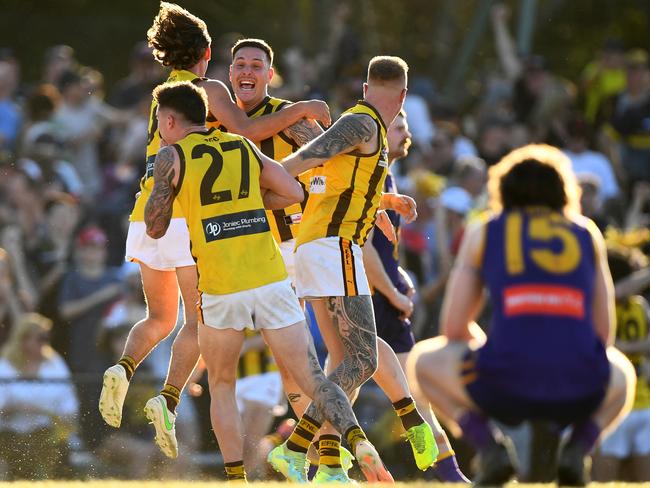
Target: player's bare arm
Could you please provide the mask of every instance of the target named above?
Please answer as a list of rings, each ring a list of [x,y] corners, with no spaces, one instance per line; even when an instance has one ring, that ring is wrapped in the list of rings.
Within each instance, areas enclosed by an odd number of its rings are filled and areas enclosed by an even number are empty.
[[[393,284],[385,269],[380,257],[373,244],[373,235],[376,229],[372,229],[363,247],[363,261],[366,271],[368,280],[371,286],[387,297],[391,304],[403,313],[403,318],[409,318],[413,311],[413,304],[410,298],[399,291]]]
[[[303,119],[286,128],[283,132],[299,146],[302,147],[325,132],[313,119]]]
[[[171,146],[164,146],[159,151],[156,156],[153,175],[154,179],[154,184],[152,192],[145,207],[145,221],[147,234],[154,239],[158,239],[165,235],[171,219],[173,206],[173,202],[175,195],[174,190],[175,186],[178,182],[178,176],[180,167],[180,163],[177,151]]]
[[[459,253],[455,263],[447,286],[448,290],[445,296],[440,317],[441,332],[451,341],[464,341],[469,342],[473,337],[470,327],[471,322],[477,317],[483,304],[483,282],[480,276],[477,264],[480,259],[480,254],[483,248],[484,233],[484,224],[480,222],[469,226],[463,239]]]
[[[283,166],[291,175],[296,176],[312,168],[320,165],[337,155],[357,150],[364,152],[369,152],[375,149],[377,145],[378,129],[377,125],[371,117],[363,114],[347,114],[338,119],[328,130],[305,146],[282,161]]]
[[[594,224],[589,224],[588,228],[591,234],[596,252],[596,264],[594,288],[594,295],[592,303],[592,312],[594,328],[596,333],[606,347],[614,345],[616,334],[616,319],[614,293],[614,287],[607,259],[607,252],[606,245],[600,231],[596,228]]]
[[[328,126],[331,122],[328,105],[324,102],[319,100],[313,100],[297,102],[275,113],[256,118],[249,118],[244,111],[240,109],[232,99],[227,87],[222,82],[215,80],[207,80],[199,83],[207,92],[210,112],[232,132],[242,135],[254,141],[259,141],[271,137],[304,118],[312,118]]]

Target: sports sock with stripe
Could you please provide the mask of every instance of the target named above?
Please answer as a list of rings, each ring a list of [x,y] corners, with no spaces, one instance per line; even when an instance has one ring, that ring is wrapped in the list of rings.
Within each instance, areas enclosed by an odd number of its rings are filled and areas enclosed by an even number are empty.
[[[345,438],[353,453],[356,453],[356,447],[359,442],[363,441],[367,441],[367,438],[361,427],[356,425],[349,428],[345,433]]]
[[[164,397],[166,401],[167,407],[173,414],[177,406],[180,401],[180,390],[176,387],[166,382],[163,388],[160,393]]]
[[[226,475],[228,481],[246,481],[246,475],[243,461],[238,461],[234,462],[228,462],[224,464]]]
[[[303,415],[291,434],[287,440],[287,447],[291,450],[296,452],[307,453],[309,447],[313,439],[322,425],[307,415]]]
[[[399,417],[404,429],[407,430],[415,426],[420,425],[425,422],[416,407],[415,403],[411,397],[406,397],[392,404],[394,409]]]
[[[440,455],[432,468],[438,479],[444,482],[455,482],[470,483],[470,481],[462,472],[459,467],[453,449],[445,453]]]
[[[124,354],[117,363],[117,364],[122,366],[126,373],[127,380],[130,381],[137,367],[136,361],[130,356]]]
[[[320,436],[318,449],[319,455],[319,465],[324,465],[331,468],[341,468],[340,449],[341,438],[337,435],[325,434]]]

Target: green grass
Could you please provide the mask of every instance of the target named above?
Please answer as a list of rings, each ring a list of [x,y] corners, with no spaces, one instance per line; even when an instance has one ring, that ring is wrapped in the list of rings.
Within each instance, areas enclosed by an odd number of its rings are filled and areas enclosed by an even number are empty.
[[[0,488],[109,488],[225,488],[234,486],[225,482],[205,481],[137,481],[106,480],[102,481],[34,481],[0,482]],[[650,483],[630,483],[617,482],[613,483],[591,483],[588,488],[650,488]],[[395,488],[448,488],[457,485],[423,482],[413,482],[409,483],[396,483]],[[287,488],[287,483],[273,482],[253,482],[254,486],[262,488]],[[552,484],[524,484],[512,483],[506,486],[513,488],[539,488],[556,486]]]

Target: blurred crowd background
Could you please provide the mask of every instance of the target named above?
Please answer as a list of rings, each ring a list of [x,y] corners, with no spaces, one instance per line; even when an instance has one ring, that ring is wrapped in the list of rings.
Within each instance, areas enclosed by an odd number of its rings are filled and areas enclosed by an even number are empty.
[[[200,394],[201,377],[181,403],[177,426],[182,456],[167,463],[158,452],[141,409],[161,384],[166,372],[171,339],[159,346],[139,369],[127,399],[125,421],[119,432],[104,426],[97,411],[102,371],[119,357],[129,327],[145,315],[138,268],[123,261],[128,218],[143,170],[151,89],[167,77],[142,40],[159,6],[154,0],[126,2],[6,0],[0,2],[0,394],[0,478],[22,478],[103,476],[137,478],[175,477],[217,473],[217,450],[209,427],[208,393]],[[642,0],[403,1],[373,0],[289,0],[233,2],[185,1],[179,3],[205,20],[214,40],[208,76],[228,82],[229,48],[240,36],[265,38],[276,50],[276,74],[272,95],[291,100],[322,98],[328,102],[334,118],[359,98],[368,60],[375,54],[399,54],[410,64],[409,91],[405,106],[413,142],[408,157],[394,166],[399,190],[417,199],[419,219],[401,230],[400,251],[403,266],[414,276],[418,291],[412,324],[418,340],[437,334],[439,309],[446,283],[466,223],[485,207],[487,169],[510,150],[530,142],[546,142],[562,148],[570,159],[583,190],[582,211],[597,223],[620,262],[615,278],[626,285],[616,289],[620,304],[637,295],[649,296],[648,257],[650,250],[650,3]],[[365,387],[355,409],[398,480],[416,476],[415,467],[403,465],[409,457],[388,403],[371,383]],[[629,329],[627,342],[648,342],[647,326]],[[469,473],[470,449],[455,440],[461,462]],[[648,383],[644,354],[635,356],[640,382]],[[288,414],[280,407],[276,413],[276,427]],[[650,397],[638,401],[637,409],[650,408]]]

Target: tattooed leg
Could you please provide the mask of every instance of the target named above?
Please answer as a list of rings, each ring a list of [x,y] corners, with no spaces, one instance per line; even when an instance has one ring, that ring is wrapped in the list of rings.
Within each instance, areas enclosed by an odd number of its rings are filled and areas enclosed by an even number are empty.
[[[316,301],[312,302],[319,326],[334,365],[336,366],[328,377],[340,386],[348,395],[352,395],[354,391],[373,375],[377,367],[377,340],[373,309],[370,296],[356,296],[352,297],[330,297],[325,301]],[[338,359],[340,363],[336,365]]]
[[[312,406],[322,418],[327,420],[339,430],[343,432],[358,424],[347,396],[341,388],[331,381],[327,379],[318,362],[311,338],[303,323],[302,323],[280,329],[264,330],[262,332],[266,341],[276,358],[280,358],[285,367],[289,370],[299,388],[308,396],[313,399]]]

